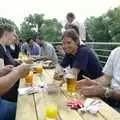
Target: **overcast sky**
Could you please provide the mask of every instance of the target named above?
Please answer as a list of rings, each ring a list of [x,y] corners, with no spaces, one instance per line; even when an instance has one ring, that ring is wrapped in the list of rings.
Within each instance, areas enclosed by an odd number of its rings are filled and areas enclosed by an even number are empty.
[[[60,21],[64,21],[65,19],[66,14],[69,12],[74,12],[78,20],[82,22],[84,21],[86,17],[93,16],[98,16],[106,12],[108,9],[113,8],[117,6],[120,6],[120,0],[0,0],[0,5],[1,3],[0,10],[0,17],[8,18],[9,19],[13,20],[19,27],[22,22],[23,22],[24,18],[30,14],[38,13],[41,14],[41,13],[45,14],[46,18],[56,18]]]

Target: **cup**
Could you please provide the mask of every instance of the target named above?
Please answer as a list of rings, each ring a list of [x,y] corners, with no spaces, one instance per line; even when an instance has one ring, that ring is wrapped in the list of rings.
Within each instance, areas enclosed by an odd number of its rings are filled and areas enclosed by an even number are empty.
[[[53,120],[57,120],[59,116],[58,113],[59,113],[60,103],[61,103],[60,100],[60,90],[56,84],[52,83],[48,84],[47,85],[47,89],[45,93],[45,98],[44,96],[45,100],[45,112],[44,110],[45,116],[45,120],[50,120],[48,119]]]
[[[67,88],[67,92],[74,93],[76,90],[76,80],[77,80],[75,75],[71,74],[67,74],[66,77]]]
[[[44,72],[43,71],[43,67],[41,66],[37,66],[34,68],[35,72],[40,73]]]
[[[31,85],[33,82],[33,72],[30,72],[25,78],[26,83],[30,83]]]
[[[52,102],[51,104],[47,104],[45,107],[45,114],[46,120],[47,118],[50,119],[54,120],[58,118],[58,107],[55,103],[53,104]]]

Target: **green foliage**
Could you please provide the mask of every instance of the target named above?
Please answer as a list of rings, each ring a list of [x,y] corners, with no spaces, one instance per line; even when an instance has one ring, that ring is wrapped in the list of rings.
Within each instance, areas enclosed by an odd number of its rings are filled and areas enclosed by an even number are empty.
[[[56,20],[58,19],[51,19],[53,20],[48,19],[50,20],[45,20],[43,26],[42,25],[41,30],[44,32],[42,33],[46,36],[44,36],[46,41],[53,42],[57,42],[61,41],[61,33],[62,25]]]
[[[8,19],[0,17],[0,24],[10,24],[14,26],[12,27],[14,27],[17,34],[19,34],[19,30],[15,23],[12,21]]]
[[[119,35],[120,31],[120,8],[118,8],[120,7],[116,8],[112,10],[108,10],[108,12],[107,13],[102,15],[103,16],[95,17],[91,17],[88,19],[87,20],[87,30],[88,36],[90,40],[90,41],[94,42],[92,41],[97,42],[119,42],[120,40],[120,33]]]
[[[88,42],[120,42],[120,7],[119,7],[117,8],[116,8],[112,10],[108,10],[108,12],[107,13],[102,15],[103,16],[95,17],[91,17],[88,19],[87,20],[87,28],[88,38],[90,39],[86,39],[90,41]],[[101,56],[99,56],[100,61],[106,61],[107,59],[107,57],[103,57],[103,56],[107,56],[111,53],[110,52],[102,51],[96,51],[97,54]],[[100,46],[91,46],[95,49],[111,50],[115,48],[117,46],[100,45],[102,46],[98,45]]]
[[[29,38],[33,38],[35,40],[37,36],[37,34],[44,35],[44,39],[47,41],[54,42],[60,41],[61,39],[61,33],[62,25],[56,20],[58,19],[44,19],[44,15],[42,14],[33,14],[35,15],[30,15],[23,20],[25,21],[21,24],[20,35],[21,39],[26,40]]]

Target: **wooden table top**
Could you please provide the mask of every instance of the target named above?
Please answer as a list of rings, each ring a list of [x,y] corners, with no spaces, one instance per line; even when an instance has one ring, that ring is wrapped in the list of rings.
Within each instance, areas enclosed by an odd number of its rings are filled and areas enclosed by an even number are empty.
[[[20,96],[18,96],[17,108],[16,115],[16,120],[46,120],[43,117],[43,108],[44,110],[43,99],[41,93],[35,93],[35,94]],[[64,108],[64,107],[59,110],[59,120],[120,120],[120,114],[111,107],[101,100],[100,108],[99,112],[95,115],[93,115],[89,113],[78,113],[77,111]],[[47,83],[51,83],[53,80],[54,69],[48,69],[50,70],[45,70],[42,72],[40,76],[36,75],[34,75],[34,78],[33,85],[38,85],[42,82],[40,81]],[[61,95],[60,100],[65,101],[66,101],[72,98],[66,96],[66,93],[65,95],[64,92]],[[20,82],[20,86],[18,87],[22,88],[32,86],[30,85],[26,85],[24,80],[23,78]]]

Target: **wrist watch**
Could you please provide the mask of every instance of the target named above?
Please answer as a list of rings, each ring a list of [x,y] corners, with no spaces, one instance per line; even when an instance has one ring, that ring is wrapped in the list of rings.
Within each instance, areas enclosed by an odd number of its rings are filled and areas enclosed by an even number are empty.
[[[107,88],[106,89],[104,95],[105,98],[110,98],[111,96],[110,91],[111,93],[111,89]]]

